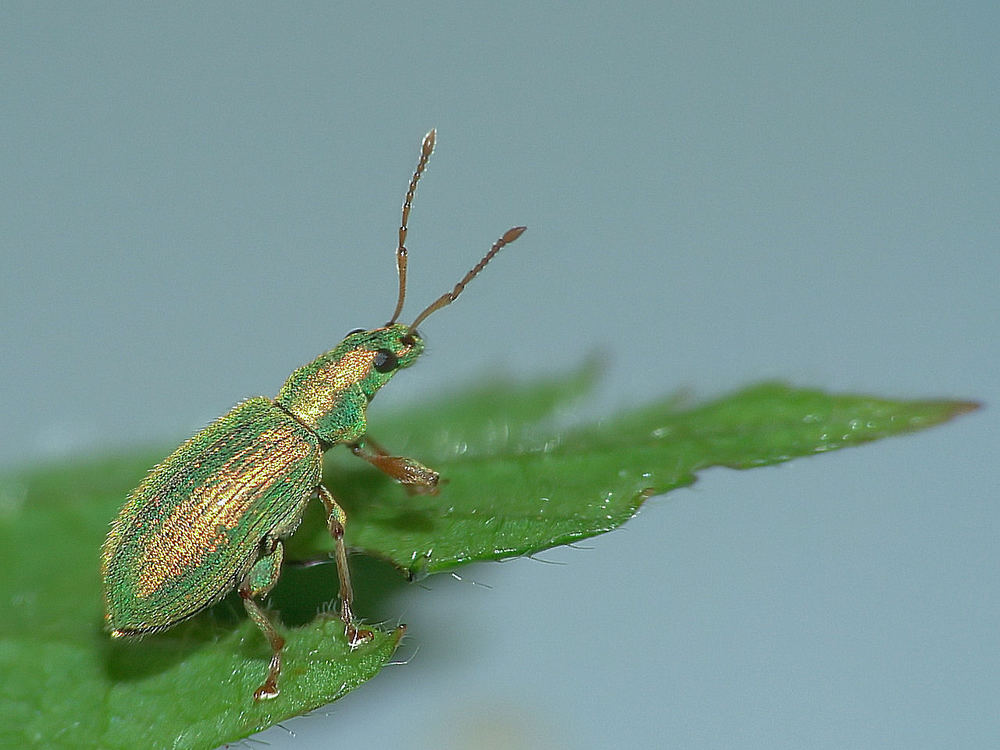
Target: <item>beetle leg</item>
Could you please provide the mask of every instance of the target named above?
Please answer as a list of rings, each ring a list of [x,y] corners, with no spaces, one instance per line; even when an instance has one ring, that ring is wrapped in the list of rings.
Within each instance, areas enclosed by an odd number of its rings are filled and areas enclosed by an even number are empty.
[[[283,557],[283,545],[276,539],[268,539],[263,543],[271,549],[257,560],[240,585],[238,590],[248,614],[268,640],[272,649],[272,655],[266,680],[254,693],[254,700],[262,700],[276,697],[279,693],[277,681],[282,665],[281,654],[285,641],[277,631],[255,599],[266,596],[277,582]]]
[[[344,537],[345,526],[347,521],[346,514],[327,488],[319,484],[317,492],[326,509],[329,531],[335,542],[335,558],[339,578],[341,605],[341,618],[344,622],[347,639],[352,647],[372,639],[373,635],[371,630],[356,628],[353,623],[354,618],[352,608],[353,596]]]
[[[410,494],[424,494],[435,495],[438,491],[439,473],[412,459],[392,455],[366,435],[364,440],[349,445],[353,454],[365,460],[392,478],[401,483]]]

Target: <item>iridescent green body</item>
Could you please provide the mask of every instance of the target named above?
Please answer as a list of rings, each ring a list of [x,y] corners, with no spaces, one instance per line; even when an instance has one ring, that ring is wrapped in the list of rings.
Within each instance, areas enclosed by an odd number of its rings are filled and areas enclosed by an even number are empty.
[[[263,540],[284,538],[296,529],[305,507],[320,484],[322,451],[336,443],[356,443],[365,436],[367,403],[398,369],[409,366],[424,348],[415,333],[402,343],[408,327],[397,325],[349,335],[338,347],[292,373],[275,401],[261,397],[248,399],[192,437],[155,468],[131,494],[109,533],[103,552],[107,622],[117,636],[165,629],[220,600],[238,585],[258,561]],[[387,372],[378,372],[373,363],[379,352],[392,352],[398,365]]]
[[[282,540],[297,529],[307,503],[316,496],[325,506],[328,527],[333,539],[340,586],[341,614],[349,641],[356,646],[371,638],[372,632],[354,627],[351,588],[344,534],[347,516],[321,481],[323,452],[338,444],[347,444],[352,452],[399,482],[411,493],[436,494],[439,474],[416,461],[388,454],[367,436],[366,407],[379,389],[399,370],[411,365],[425,348],[416,328],[429,314],[451,303],[499,250],[519,237],[524,227],[511,228],[454,288],[430,305],[408,326],[396,323],[404,302],[407,258],[405,243],[408,217],[415,189],[435,143],[434,130],[424,138],[421,156],[405,197],[397,251],[399,298],[392,319],[383,327],[352,332],[335,348],[292,373],[274,400],[262,397],[246,400],[189,439],[149,473],[130,495],[107,536],[102,553],[107,628],[116,638],[160,631],[193,616],[237,589],[248,613],[272,645],[272,658],[267,678],[254,694],[255,699],[276,697],[284,641],[258,603],[277,583],[283,556]]]

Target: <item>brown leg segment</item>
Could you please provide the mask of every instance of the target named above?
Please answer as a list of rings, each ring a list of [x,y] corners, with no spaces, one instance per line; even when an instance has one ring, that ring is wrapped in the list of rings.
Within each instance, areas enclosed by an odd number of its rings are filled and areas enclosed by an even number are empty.
[[[352,606],[353,600],[353,589],[351,584],[344,535],[347,518],[345,513],[328,490],[322,485],[318,485],[317,492],[326,509],[329,531],[335,542],[335,558],[339,578],[341,605],[341,618],[345,624],[345,634],[352,647],[371,640],[373,636],[372,630],[355,628]]]
[[[272,656],[266,681],[254,692],[254,699],[259,701],[276,697],[279,693],[277,681],[282,666],[281,653],[285,643],[284,639],[277,631],[255,599],[266,596],[277,582],[283,557],[283,547],[280,541],[272,539],[270,551],[259,559],[241,583],[238,590],[248,614],[268,640],[272,649]]]
[[[412,459],[391,455],[366,435],[364,440],[350,446],[353,453],[371,464],[384,473],[402,484],[410,494],[434,494],[438,493],[439,473]]]

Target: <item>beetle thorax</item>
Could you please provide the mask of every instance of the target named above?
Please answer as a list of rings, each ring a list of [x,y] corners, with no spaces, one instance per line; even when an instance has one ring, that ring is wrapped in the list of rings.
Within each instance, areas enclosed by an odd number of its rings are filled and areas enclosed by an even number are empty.
[[[319,356],[312,362],[294,371],[281,389],[275,402],[316,433],[324,443],[352,442],[361,438],[366,430],[365,414],[368,403],[379,389],[388,382],[396,371],[410,365],[423,350],[423,341],[405,325],[398,324],[381,328],[351,333],[334,349]]]

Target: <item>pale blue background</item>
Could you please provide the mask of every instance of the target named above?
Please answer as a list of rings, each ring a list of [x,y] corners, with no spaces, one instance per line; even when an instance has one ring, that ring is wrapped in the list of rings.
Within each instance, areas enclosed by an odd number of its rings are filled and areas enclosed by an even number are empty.
[[[296,4],[294,10],[255,4],[4,3],[0,15],[0,411],[2,464],[181,438],[247,394],[274,393],[288,373],[356,327],[384,322],[395,299],[393,247],[401,197],[424,131],[436,125],[440,142],[413,212],[411,239],[411,313],[452,284],[508,225],[527,223],[530,231],[451,308],[426,323],[431,351],[372,407],[413,402],[498,365],[517,374],[556,373],[603,349],[611,369],[593,412],[641,402],[684,386],[706,398],[767,377],[841,391],[978,398],[986,410],[926,433],[753,472],[710,471],[692,488],[651,500],[635,522],[585,545],[507,564],[479,566],[411,588],[381,614],[411,626],[398,665],[337,704],[262,735],[272,747],[737,748],[981,748],[1000,744],[997,447],[1000,208],[1000,12],[996,3],[698,3]]]

